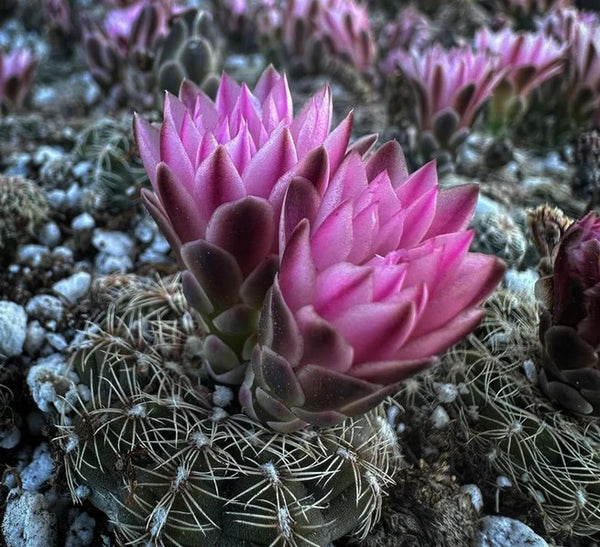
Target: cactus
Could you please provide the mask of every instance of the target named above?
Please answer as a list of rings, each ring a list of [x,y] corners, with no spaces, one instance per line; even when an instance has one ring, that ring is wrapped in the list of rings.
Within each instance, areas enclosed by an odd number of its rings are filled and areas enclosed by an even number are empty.
[[[156,282],[132,276],[108,277],[93,292],[97,309],[109,309],[85,330],[70,363],[84,386],[59,415],[57,443],[64,453],[64,466],[69,487],[75,500],[89,489],[90,500],[114,521],[119,538],[128,544],[249,546],[254,545],[322,545],[351,532],[363,538],[380,515],[381,501],[398,461],[394,434],[380,409],[332,428],[302,430],[293,434],[276,434],[241,413],[229,388],[212,385],[199,363],[199,316],[185,303],[178,276]]]
[[[220,45],[212,17],[209,13],[201,10],[189,10],[179,16],[172,25],[156,58],[154,70],[157,78],[157,86],[160,91],[166,90],[174,94],[178,93],[181,84],[184,79],[189,79],[204,89],[216,90],[217,73],[220,65]]]
[[[471,222],[471,227],[476,233],[471,247],[472,251],[495,255],[503,259],[509,267],[518,267],[524,257],[527,247],[526,239],[521,229],[506,211],[499,212],[494,211],[475,216]]]
[[[508,291],[498,291],[487,302],[488,314],[478,330],[445,356],[425,391],[434,392],[434,382],[449,382],[458,387],[456,399],[446,407],[461,431],[457,441],[464,447],[464,437],[470,450],[486,457],[496,471],[507,476],[518,490],[529,497],[541,512],[547,532],[559,537],[567,535],[583,538],[595,535],[600,525],[600,462],[597,454],[600,432],[597,422],[581,420],[564,413],[553,406],[537,386],[536,364],[541,360],[537,329],[537,313],[534,301]]]
[[[5,254],[8,249],[16,245],[18,239],[27,234],[32,235],[35,228],[47,218],[48,212],[48,204],[44,193],[33,181],[17,176],[0,175],[0,248]]]
[[[90,169],[84,176],[84,182],[87,186],[84,198],[84,204],[88,209],[97,210],[107,210],[112,213],[121,211],[131,206],[133,195],[137,193],[139,187],[146,178],[144,171],[137,158],[134,144],[130,139],[129,122],[121,123],[110,118],[102,118],[83,130],[77,137],[73,153],[74,161],[88,161],[91,165]]]

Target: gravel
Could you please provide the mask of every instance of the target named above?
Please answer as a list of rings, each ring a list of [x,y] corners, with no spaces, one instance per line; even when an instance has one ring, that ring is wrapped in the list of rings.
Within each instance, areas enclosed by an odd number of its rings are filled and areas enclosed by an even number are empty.
[[[69,277],[59,281],[52,286],[53,290],[72,304],[81,300],[89,291],[91,283],[91,274],[84,272],[77,272]]]
[[[481,521],[481,526],[474,543],[474,547],[548,547],[547,542],[522,522],[507,517],[497,516],[486,516]]]
[[[27,330],[27,313],[23,307],[11,301],[3,300],[0,303],[0,354],[9,357],[18,355],[22,353],[26,338]]]

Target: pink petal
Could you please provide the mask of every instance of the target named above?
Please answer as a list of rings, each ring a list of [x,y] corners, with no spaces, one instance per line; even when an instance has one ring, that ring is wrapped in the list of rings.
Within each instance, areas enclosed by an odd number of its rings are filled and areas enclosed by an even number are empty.
[[[438,191],[438,187],[433,187],[413,202],[404,211],[403,229],[398,246],[409,248],[417,244],[422,241],[424,235],[428,231],[435,214],[435,209]]]
[[[279,253],[283,252],[287,242],[293,231],[302,219],[312,219],[319,205],[319,195],[312,182],[302,177],[294,177],[291,181],[287,190],[284,200],[279,229]]]
[[[352,232],[353,230],[353,209],[351,201],[346,201],[328,216],[314,232],[311,237],[311,245],[313,260],[318,270],[322,270],[336,263],[342,262],[346,260],[352,248],[353,240]]]
[[[325,86],[322,90],[310,99],[298,116],[296,116],[290,126],[290,131],[296,145],[297,154],[299,159],[303,158],[313,149],[323,144],[329,133],[332,115],[332,111],[331,92],[329,86]]]
[[[340,203],[349,198],[353,198],[368,188],[368,183],[363,163],[360,157],[357,153],[351,153],[345,158],[336,172],[332,176],[323,195],[322,202],[316,217],[313,223],[313,227],[318,227],[330,213],[338,207]]]
[[[388,141],[368,160],[366,170],[368,179],[372,180],[383,171],[387,171],[393,187],[396,188],[405,181],[408,176],[408,172],[404,155],[401,147],[397,141]]]
[[[134,135],[144,167],[147,173],[154,190],[157,191],[156,180],[156,169],[158,164],[161,160],[160,153],[160,130],[152,125],[147,121],[136,113],[134,116]]]
[[[431,366],[435,361],[432,359],[404,360],[399,360],[378,361],[361,363],[352,367],[348,374],[353,377],[358,378],[383,385],[387,385],[395,383],[420,372]]]
[[[331,324],[317,314],[313,306],[305,306],[296,312],[296,319],[304,340],[304,350],[301,365],[316,365],[339,372],[345,372],[349,370],[353,361],[354,351],[352,347]]]
[[[183,243],[204,237],[206,225],[208,219],[200,214],[192,196],[179,181],[169,166],[163,162],[159,162],[157,169],[157,183],[159,195],[165,211],[174,229],[181,241]]]
[[[299,223],[288,241],[281,260],[279,278],[282,293],[289,308],[294,312],[301,307],[312,303],[314,294],[316,279],[316,269],[311,256],[309,236],[310,230],[308,220],[304,219]]]
[[[324,146],[327,151],[330,163],[330,169],[331,173],[335,173],[347,151],[352,130],[353,118],[352,111],[328,136],[324,142]]]
[[[248,163],[242,174],[245,186],[249,194],[265,198],[269,196],[278,180],[296,164],[297,160],[296,152],[290,132],[287,128],[283,128],[272,135],[268,141],[254,156]]]
[[[403,204],[407,205],[413,203],[422,195],[433,188],[438,188],[438,182],[435,161],[431,161],[410,175],[396,190],[396,195]]]
[[[444,327],[415,338],[411,337],[410,341],[405,344],[398,352],[395,357],[402,360],[416,360],[434,356],[459,341],[477,326],[485,314],[485,310],[473,308],[464,311],[442,326]]]
[[[208,224],[206,231],[206,240],[226,250],[236,259],[245,277],[251,273],[268,255],[272,247],[275,229],[272,210],[270,205],[265,199],[249,196],[239,200],[222,204],[214,212]]]
[[[219,114],[223,116],[232,112],[240,92],[240,85],[224,72],[221,77],[221,81],[217,91],[215,102],[216,109]]]
[[[199,167],[195,175],[194,192],[194,199],[203,218],[209,219],[215,209],[223,203],[230,202],[245,197],[246,193],[242,180],[233,163],[227,151],[223,146],[219,146]]]
[[[353,265],[346,262],[335,264],[319,274],[316,280],[314,303],[317,312],[327,320],[332,321],[346,310],[358,305],[371,302],[373,298],[373,268]]]
[[[466,228],[472,216],[477,201],[478,191],[478,185],[474,183],[456,186],[448,188],[440,189],[437,197],[436,212],[425,238],[426,239],[442,234],[462,231]]]
[[[437,289],[431,291],[428,306],[429,313],[425,313],[415,328],[414,336],[420,336],[431,331],[441,328],[464,310],[478,304],[493,291],[502,278],[505,270],[504,264],[498,259],[489,255],[481,255],[474,253],[469,253],[463,259],[459,269],[454,276],[449,276],[441,283]],[[435,309],[435,313],[430,312]]]
[[[396,349],[401,346],[411,333],[415,322],[415,305],[412,301],[399,305],[392,303],[369,303],[355,306],[347,310],[332,323],[353,346],[355,351],[355,364],[368,360],[384,360],[392,358]]]
[[[179,181],[190,193],[193,189],[194,171],[191,161],[181,140],[181,137],[173,119],[167,113],[160,131],[160,150],[161,160],[169,165],[171,169]]]
[[[379,221],[377,204],[373,203],[369,207],[365,208],[353,218],[352,237],[352,247],[347,257],[347,261],[354,264],[362,264],[364,261],[373,256],[374,252],[374,239],[379,233]]]

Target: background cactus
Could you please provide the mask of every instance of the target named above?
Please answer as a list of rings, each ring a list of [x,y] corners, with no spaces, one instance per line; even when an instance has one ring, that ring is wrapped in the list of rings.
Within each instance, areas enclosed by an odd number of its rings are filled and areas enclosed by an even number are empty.
[[[515,488],[526,496],[540,512],[546,532],[557,537],[588,537],[596,533],[600,524],[600,487],[597,480],[600,470],[597,448],[600,438],[600,429],[597,423],[574,418],[555,408],[537,386],[536,363],[540,362],[540,349],[537,336],[537,310],[533,300],[508,291],[498,291],[487,302],[488,313],[479,328],[462,343],[444,356],[441,365],[424,378],[417,393],[433,402],[443,385],[453,387],[455,398],[444,405],[455,425],[453,447],[461,446],[471,467],[477,460],[487,462],[495,472],[506,476]],[[407,387],[398,399],[402,406],[416,397]]]
[[[155,71],[157,79],[157,86],[160,91],[167,90],[174,94],[178,93],[181,82],[185,79],[189,79],[204,89],[215,92],[218,82],[218,72],[220,65],[220,49],[219,40],[211,14],[202,10],[188,10],[176,19],[165,39],[155,61]]]
[[[78,134],[72,154],[75,162],[87,161],[90,165],[82,180],[86,187],[84,195],[84,207],[94,210],[106,210],[110,212],[118,212],[130,207],[133,199],[137,199],[140,185],[147,179],[137,155],[136,147],[131,137],[131,123],[130,118],[122,122],[111,118],[101,118]]]
[[[45,194],[35,182],[21,177],[0,175],[0,247],[4,252],[6,258],[6,250],[15,245],[17,240],[33,233],[34,229],[46,219],[49,211]]]
[[[116,523],[118,535],[129,544],[246,546],[253,545],[323,545],[350,532],[364,537],[379,516],[382,496],[392,480],[398,457],[395,436],[380,409],[332,428],[306,429],[294,434],[276,434],[239,412],[230,389],[211,385],[199,364],[199,316],[185,304],[178,276],[158,282],[132,277],[107,277],[93,294],[99,310],[110,300],[108,310],[85,330],[70,361],[83,386],[66,394],[64,410],[59,417],[57,443],[63,451],[66,477],[74,499],[87,497]]]
[[[483,214],[476,214],[471,222],[470,226],[475,232],[475,236],[471,246],[472,251],[496,255],[506,262],[509,267],[518,267],[522,260],[527,249],[527,242],[520,227],[506,211],[491,211]]]

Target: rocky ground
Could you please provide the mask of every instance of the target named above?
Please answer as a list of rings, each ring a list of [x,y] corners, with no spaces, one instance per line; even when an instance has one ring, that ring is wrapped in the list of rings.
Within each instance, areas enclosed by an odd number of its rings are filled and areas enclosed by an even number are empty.
[[[106,274],[134,274],[155,278],[178,270],[167,243],[139,201],[139,190],[148,184],[133,141],[131,110],[109,111],[79,54],[64,59],[50,58],[32,92],[30,108],[0,117],[0,473],[0,517],[3,541],[10,546],[65,545],[69,547],[116,544],[106,516],[89,503],[73,504],[67,488],[61,453],[52,441],[58,435],[47,414],[59,404],[57,377],[64,373],[70,350],[79,344],[78,332],[100,312],[91,290]],[[594,538],[577,540],[565,530],[548,529],[543,507],[495,466],[485,451],[475,449],[465,433],[454,405],[460,383],[443,376],[443,367],[437,376],[411,381],[387,414],[398,435],[403,462],[383,506],[381,521],[363,542],[344,538],[336,545],[396,546],[465,545],[470,541],[479,546],[520,545],[595,545]],[[537,277],[538,258],[526,229],[526,209],[547,203],[561,206],[566,213],[578,218],[586,209],[586,198],[575,196],[569,183],[575,177],[572,143],[546,148],[511,142],[500,144],[482,130],[474,130],[440,180],[442,186],[476,180],[480,183],[480,197],[472,224],[477,234],[472,249],[500,255],[509,266],[503,285],[519,298],[530,300]],[[389,123],[383,94],[374,93],[361,101],[340,84],[332,85],[338,121],[354,106],[356,136],[374,132],[384,137],[398,136],[398,129]],[[224,64],[233,72],[253,77],[267,64],[263,56],[245,57],[231,53]],[[300,103],[325,80],[312,78],[291,80],[295,100]],[[18,195],[11,189],[17,179],[26,179]]]

